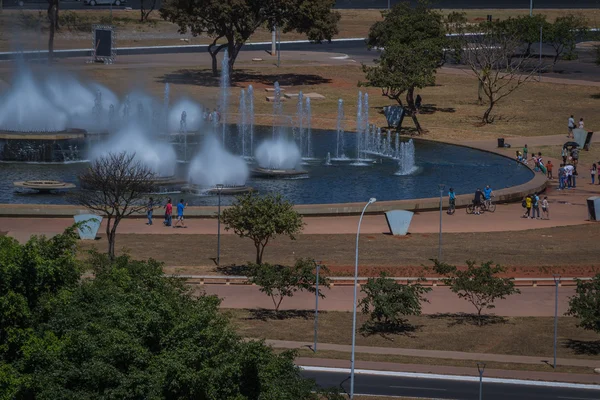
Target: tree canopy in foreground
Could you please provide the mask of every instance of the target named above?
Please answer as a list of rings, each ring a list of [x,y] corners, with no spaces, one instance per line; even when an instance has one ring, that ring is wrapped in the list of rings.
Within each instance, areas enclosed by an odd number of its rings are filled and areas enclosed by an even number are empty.
[[[219,300],[214,296],[194,297],[180,279],[164,277],[161,264],[155,261],[133,261],[125,255],[112,260],[106,255],[94,254],[88,262],[95,279],[82,279],[74,257],[75,234],[69,232],[52,239],[34,239],[22,246],[12,239],[0,237],[0,273],[4,279],[0,280],[0,399],[187,399],[234,400],[253,399],[340,399],[337,395],[319,393],[313,381],[301,377],[299,368],[293,364],[294,352],[275,354],[271,348],[258,341],[244,341],[235,333],[226,317],[218,312]]]

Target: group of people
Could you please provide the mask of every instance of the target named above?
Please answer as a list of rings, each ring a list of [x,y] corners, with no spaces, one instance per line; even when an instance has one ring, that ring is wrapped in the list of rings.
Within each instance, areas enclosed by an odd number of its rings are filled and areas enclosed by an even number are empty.
[[[575,120],[573,115],[571,115],[568,120],[568,133],[567,137],[570,138],[574,138],[573,130],[577,127],[580,129],[584,129],[584,122],[583,118],[580,118],[580,119],[577,126],[576,125]]]
[[[483,191],[478,187],[475,193],[473,202],[474,208],[474,215],[480,215],[482,210],[482,206],[489,206],[491,200],[494,195],[492,190],[488,184]],[[448,214],[452,214],[452,212],[456,206],[456,194],[453,188],[449,188],[448,195],[449,201],[449,205]]]
[[[173,206],[171,198],[167,198],[167,202],[163,207],[165,211],[163,224],[168,227],[172,226],[174,227],[180,226],[186,228],[184,221],[184,210],[187,206],[187,205],[182,198],[176,207],[177,211],[177,219],[174,225],[172,225],[173,211]],[[153,198],[150,197],[146,207],[147,215],[148,220],[147,225],[153,225],[153,213],[154,209],[161,207],[154,202]]]
[[[547,196],[545,196],[541,202],[538,193],[534,193],[523,198],[522,203],[523,208],[525,208],[525,211],[522,217],[524,218],[539,219],[549,219],[549,206]],[[540,207],[541,205],[542,213],[540,217]]]

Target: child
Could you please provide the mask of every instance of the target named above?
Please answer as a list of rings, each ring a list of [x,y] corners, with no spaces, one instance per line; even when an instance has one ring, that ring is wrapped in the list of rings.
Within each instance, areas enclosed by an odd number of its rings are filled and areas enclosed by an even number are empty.
[[[553,165],[551,161],[549,160],[548,160],[546,165],[547,173],[547,178],[549,179],[553,179]]]
[[[547,196],[544,196],[544,198],[542,202],[542,219],[546,219],[549,220],[549,210]]]

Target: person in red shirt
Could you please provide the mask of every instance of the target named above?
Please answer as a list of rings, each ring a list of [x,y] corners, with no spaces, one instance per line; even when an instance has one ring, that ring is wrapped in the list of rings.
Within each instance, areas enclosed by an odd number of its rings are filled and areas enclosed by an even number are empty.
[[[171,200],[169,197],[167,200],[167,203],[164,208],[165,208],[165,218],[164,225],[167,226],[171,226],[172,222],[172,212],[173,208],[172,205]]]
[[[551,161],[549,160],[548,160],[546,165],[547,173],[547,178],[549,179],[553,179],[553,165]]]

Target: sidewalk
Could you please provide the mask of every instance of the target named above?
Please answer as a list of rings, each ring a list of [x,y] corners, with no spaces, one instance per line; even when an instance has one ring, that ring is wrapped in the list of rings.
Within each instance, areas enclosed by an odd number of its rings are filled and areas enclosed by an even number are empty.
[[[428,373],[446,375],[479,376],[475,360],[472,367],[459,367],[393,363],[385,362],[373,362],[356,360],[355,367],[359,369],[400,372]],[[588,374],[577,374],[546,372],[491,369],[486,368],[484,379],[487,377],[510,379],[533,380],[574,383],[595,384],[600,384],[600,375]],[[300,366],[312,366],[334,368],[350,368],[350,360],[327,359],[299,357],[295,359],[295,363]]]
[[[548,363],[552,363],[552,357],[540,357],[496,354],[476,353],[452,351],[409,349],[387,347],[355,346],[355,352],[360,353],[432,358],[459,360],[470,360],[486,362],[511,363],[539,365]],[[274,348],[289,349],[312,349],[313,342],[299,342],[267,339],[265,342]],[[600,368],[600,360],[567,359],[557,358],[557,365],[596,368]],[[351,353],[351,345],[344,345],[324,343],[318,343],[318,350],[325,350]]]

